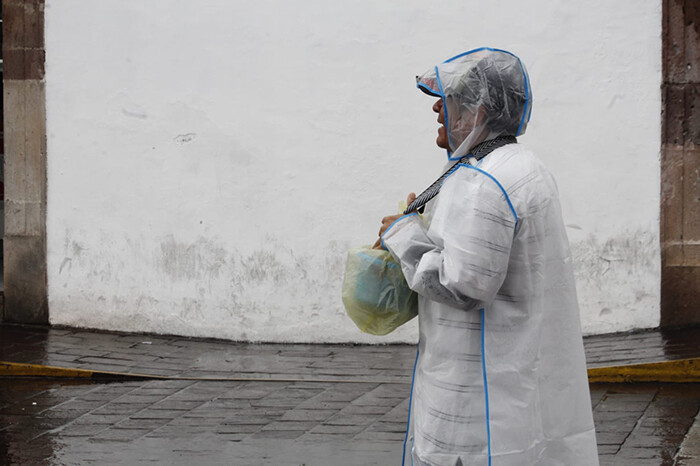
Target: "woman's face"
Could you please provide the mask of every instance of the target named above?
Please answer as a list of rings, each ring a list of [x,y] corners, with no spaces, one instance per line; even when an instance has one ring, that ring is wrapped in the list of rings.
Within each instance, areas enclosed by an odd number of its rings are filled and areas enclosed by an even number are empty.
[[[449,150],[449,140],[445,123],[444,105],[442,99],[438,99],[434,104],[432,108],[434,112],[438,114],[437,122],[442,125],[438,128],[438,135],[436,139],[436,143],[438,147]]]
[[[481,118],[477,118],[474,112],[464,108],[460,108],[456,102],[448,97],[449,111],[452,137],[455,144],[457,146],[468,137],[473,132],[478,129],[477,125],[483,121],[483,114]],[[448,134],[448,130],[445,118],[445,105],[443,99],[439,99],[434,103],[432,108],[434,112],[438,114],[437,120],[441,125],[438,129],[438,135],[436,139],[436,144],[443,149],[451,150],[456,150],[456,147],[452,148],[449,146],[450,142]]]

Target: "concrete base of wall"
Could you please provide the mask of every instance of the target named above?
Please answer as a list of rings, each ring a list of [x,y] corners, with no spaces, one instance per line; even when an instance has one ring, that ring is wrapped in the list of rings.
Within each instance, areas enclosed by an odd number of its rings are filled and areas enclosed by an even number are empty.
[[[665,266],[662,272],[661,305],[662,310],[660,323],[662,327],[672,327],[696,325],[700,325],[700,304],[697,299],[700,288],[700,267],[684,266]]]
[[[5,289],[4,320],[8,322],[31,323],[41,324],[48,323],[48,306],[46,276],[46,246],[43,238],[26,236],[21,237],[5,236],[4,241],[4,267],[8,278],[5,282]]]
[[[2,316],[4,321],[43,324],[48,322],[47,276],[46,269],[46,122],[44,74],[45,70],[44,23],[44,0],[3,0],[3,38],[2,49],[4,61],[3,73],[4,159],[5,192],[4,211],[4,291],[5,301]]]
[[[697,65],[700,59],[700,36],[697,31],[700,24],[700,4],[695,0],[664,0],[662,4],[663,14],[663,54],[661,178],[661,232],[662,250],[661,325],[665,327],[700,324],[700,306],[697,301],[700,296],[700,211],[698,207],[700,196],[700,111],[700,69]]]

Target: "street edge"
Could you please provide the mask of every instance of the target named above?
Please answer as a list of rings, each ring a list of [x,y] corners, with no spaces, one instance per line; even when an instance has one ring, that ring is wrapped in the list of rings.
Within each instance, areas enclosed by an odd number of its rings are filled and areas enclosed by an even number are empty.
[[[659,362],[594,368],[588,369],[589,383],[632,383],[655,382],[680,383],[695,383],[700,382],[700,358],[683,359]]]
[[[91,379],[116,379],[120,380],[139,379],[229,381],[306,382],[335,383],[404,383],[399,381],[381,381],[371,380],[280,378],[218,377],[189,377],[105,371],[0,361],[0,377],[33,377],[56,378]],[[591,368],[587,370],[589,383],[630,383],[653,382],[680,383],[700,383],[700,358],[686,359],[649,363]]]
[[[80,379],[125,380],[149,379],[162,380],[177,380],[235,382],[267,382],[290,383],[343,383],[366,384],[410,384],[410,381],[392,380],[347,379],[302,378],[291,377],[287,378],[265,377],[218,377],[172,376],[122,372],[105,371],[33,364],[0,361],[0,378],[24,377],[43,378],[61,378]]]

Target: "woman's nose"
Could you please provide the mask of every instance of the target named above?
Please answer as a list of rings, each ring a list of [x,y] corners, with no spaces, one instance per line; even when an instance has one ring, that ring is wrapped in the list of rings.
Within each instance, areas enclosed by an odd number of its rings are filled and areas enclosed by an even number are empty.
[[[439,113],[443,105],[442,99],[438,99],[434,104],[432,108],[435,113]]]

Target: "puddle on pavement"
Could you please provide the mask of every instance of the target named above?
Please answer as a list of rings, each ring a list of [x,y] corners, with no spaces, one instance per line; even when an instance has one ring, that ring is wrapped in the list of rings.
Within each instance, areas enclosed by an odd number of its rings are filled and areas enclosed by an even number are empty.
[[[40,414],[69,396],[73,389],[82,387],[87,390],[95,385],[91,382],[84,381],[27,378],[10,378],[2,380],[0,387],[0,464],[54,464],[49,460],[54,456],[55,446],[50,431],[66,423],[68,418],[59,418]],[[41,438],[41,441],[31,441],[36,438]],[[31,449],[26,448],[31,442]]]
[[[149,381],[101,383],[53,379],[7,378],[0,385],[0,464],[26,465],[121,464],[164,464],[185,465],[198,464],[275,465],[292,466],[326,464],[361,465],[375,465],[396,464],[402,453],[402,441],[380,442],[373,439],[354,439],[346,436],[318,435],[304,441],[282,438],[255,439],[249,437],[235,441],[215,433],[220,420],[213,413],[211,419],[202,418],[202,424],[211,426],[189,436],[184,430],[175,435],[144,435],[150,431],[146,428],[140,437],[133,439],[101,439],[93,434],[109,426],[110,414],[99,418],[95,416],[95,407],[100,403],[110,403],[105,399],[100,400],[105,391],[117,395],[147,386]],[[148,426],[149,419],[129,419],[132,430]],[[77,425],[73,421],[92,416],[96,425]],[[76,432],[76,426],[85,428],[84,432]],[[64,429],[72,430],[69,436]]]

